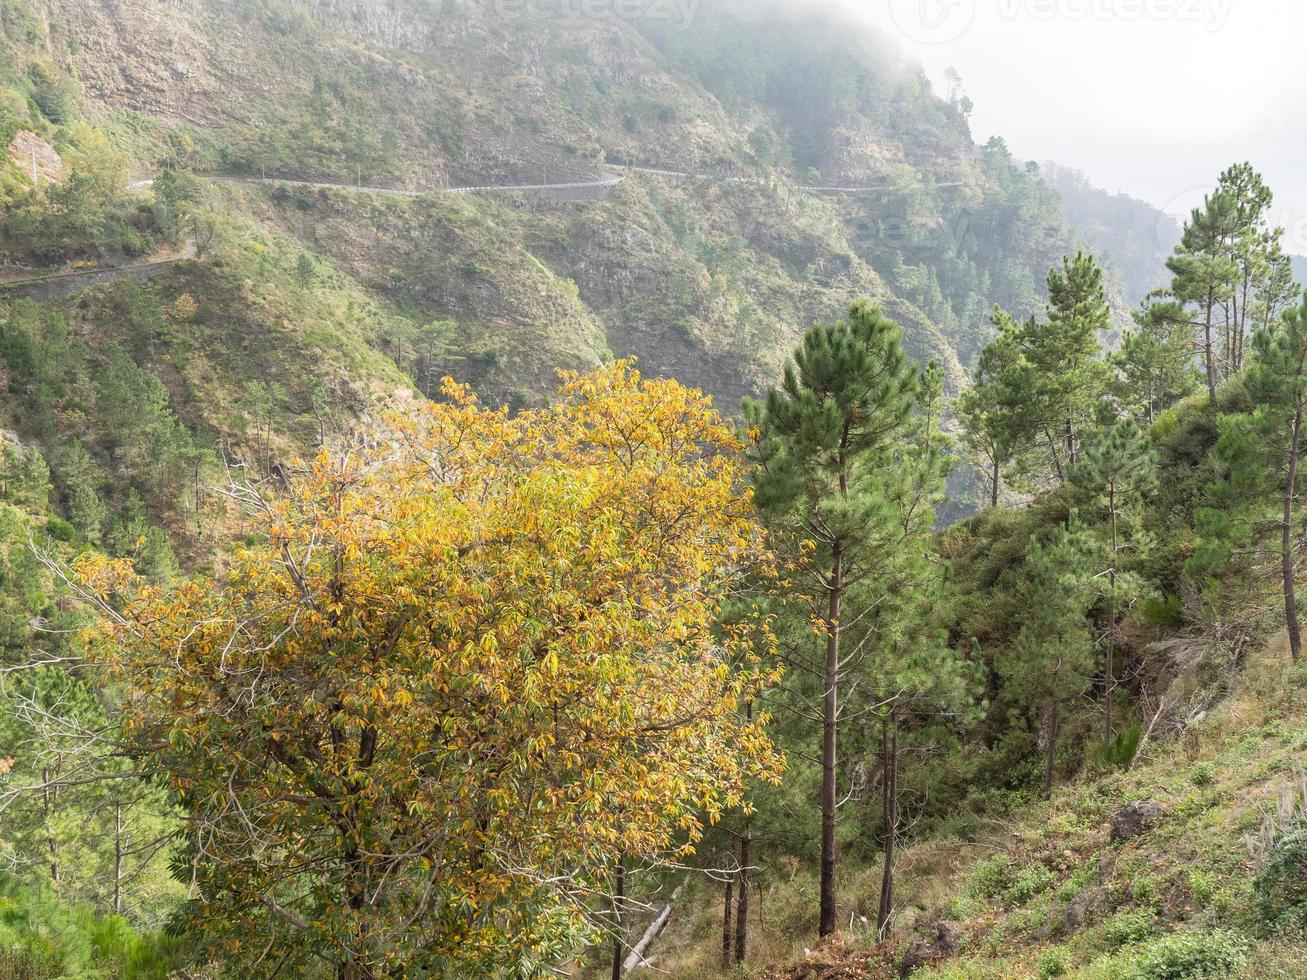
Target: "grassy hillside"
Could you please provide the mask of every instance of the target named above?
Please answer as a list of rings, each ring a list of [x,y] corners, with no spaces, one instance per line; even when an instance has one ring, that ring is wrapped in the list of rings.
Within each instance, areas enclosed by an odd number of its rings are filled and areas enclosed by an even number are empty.
[[[1202,395],[1163,412],[1149,435],[1160,466],[1158,487],[1135,517],[1147,543],[1128,568],[1150,584],[1116,633],[1122,744],[1101,748],[1101,686],[1086,684],[1051,736],[1053,792],[1044,798],[1044,767],[1050,749],[1044,704],[1015,685],[1008,661],[1032,615],[1030,556],[1070,525],[1088,535],[1103,518],[1092,500],[1070,484],[1019,507],[989,510],[938,535],[939,559],[948,566],[947,598],[938,610],[957,650],[971,648],[981,698],[973,715],[924,711],[901,729],[905,764],[896,773],[900,844],[895,876],[899,888],[886,936],[875,931],[883,862],[882,766],[875,727],[850,723],[841,743],[850,786],[841,819],[837,938],[818,946],[815,806],[818,770],[802,751],[811,741],[812,725],[778,714],[796,732],[794,766],[783,789],[761,791],[747,832],[735,818],[705,848],[703,868],[731,867],[737,834],[752,835],[750,952],[739,976],[996,978],[1077,976],[1090,978],[1297,977],[1307,948],[1304,932],[1301,833],[1307,810],[1302,761],[1307,739],[1306,673],[1289,659],[1278,578],[1267,552],[1219,547],[1216,510],[1255,539],[1271,527],[1272,498],[1231,490],[1221,439],[1252,406],[1240,377],[1223,386],[1214,410]],[[680,977],[721,976],[723,886],[708,873],[693,879],[652,952],[653,968]],[[675,880],[639,894],[656,911]],[[1091,630],[1102,630],[1101,611],[1090,606]]]
[[[329,267],[316,265],[313,284],[301,287],[296,279],[299,251],[271,233],[235,226],[230,243],[210,258],[182,261],[143,281],[128,277],[43,305],[21,297],[22,289],[0,297],[0,325],[7,384],[0,392],[0,423],[46,454],[53,464],[55,497],[67,506],[73,474],[58,463],[61,455],[80,454],[76,480],[86,480],[113,510],[139,497],[157,521],[171,529],[195,560],[205,560],[228,527],[203,521],[203,487],[229,465],[246,465],[267,473],[290,454],[307,452],[327,432],[345,431],[410,383],[388,358],[369,342],[406,321],[380,308]]]
[[[815,879],[809,871],[769,871],[759,888],[756,962],[794,964],[762,973],[769,978],[840,978],[900,976],[978,980],[1075,976],[1099,980],[1198,976],[1179,951],[1196,949],[1191,962],[1208,965],[1213,976],[1283,979],[1299,976],[1307,938],[1295,930],[1271,930],[1259,915],[1258,873],[1268,864],[1265,826],[1307,807],[1300,759],[1307,744],[1307,701],[1302,694],[1303,670],[1288,668],[1287,651],[1277,643],[1257,653],[1218,704],[1195,721],[1180,740],[1148,746],[1130,772],[1101,774],[1060,787],[1049,801],[1015,802],[1006,810],[977,805],[960,811],[899,857],[904,885],[891,941],[878,944],[874,926],[880,867],[874,862],[852,868],[841,885],[842,939],[804,958],[804,949],[816,950]],[[651,955],[653,967],[634,976],[720,977],[720,896],[705,889],[673,921]],[[1157,822],[1136,836],[1114,840],[1112,817],[1137,800],[1165,807]],[[1236,969],[1216,969],[1228,960]]]
[[[440,366],[470,377],[501,398],[537,398],[550,388],[556,367],[591,365],[613,353],[634,354],[658,370],[718,393],[731,406],[775,376],[783,353],[813,309],[837,309],[843,296],[864,295],[881,299],[910,331],[914,356],[941,361],[955,389],[963,383],[963,371],[951,343],[921,310],[894,295],[853,249],[828,201],[745,184],[692,183],[650,176],[620,184],[607,200],[582,206],[487,196],[431,196],[405,201],[345,191],[278,190],[241,196],[244,205],[319,250],[387,300],[423,320],[452,321],[444,347],[463,363],[435,357]]]

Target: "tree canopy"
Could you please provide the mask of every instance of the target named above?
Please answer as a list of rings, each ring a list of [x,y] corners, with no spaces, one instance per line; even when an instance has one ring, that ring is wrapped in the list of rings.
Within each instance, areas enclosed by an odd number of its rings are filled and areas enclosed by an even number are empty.
[[[193,873],[189,923],[238,962],[326,960],[344,978],[423,970],[460,974],[541,973],[595,927],[590,902],[622,856],[657,864],[688,853],[708,822],[744,801],[746,780],[775,778],[782,764],[764,731],[765,715],[745,720],[740,699],[766,680],[751,646],[759,631],[717,629],[718,612],[738,578],[762,556],[763,538],[750,518],[735,437],[704,396],[670,381],[643,381],[626,363],[567,379],[555,407],[517,414],[481,408],[467,389],[447,383],[444,400],[396,416],[386,438],[322,455],[296,469],[287,492],[269,500],[252,487],[234,491],[254,512],[261,538],[238,552],[221,581],[195,580],[170,593],[143,585],[120,563],[87,559],[78,570],[108,618],[93,647],[122,685],[134,752],[173,789],[185,813]]]

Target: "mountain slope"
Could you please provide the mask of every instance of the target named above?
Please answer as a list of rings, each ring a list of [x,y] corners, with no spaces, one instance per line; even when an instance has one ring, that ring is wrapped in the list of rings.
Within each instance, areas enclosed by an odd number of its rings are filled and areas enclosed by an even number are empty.
[[[1150,292],[1168,284],[1170,276],[1165,264],[1180,241],[1181,228],[1178,221],[1149,204],[1121,193],[1111,194],[1093,186],[1083,172],[1048,162],[1040,168],[1041,178],[1059,194],[1066,219],[1078,238],[1098,255],[1116,276],[1131,307],[1137,305]]]
[[[884,980],[903,975],[954,980],[1067,977],[1106,980],[1196,976],[1205,950],[1211,975],[1276,980],[1298,978],[1305,944],[1300,933],[1267,931],[1259,924],[1254,883],[1266,860],[1263,826],[1277,811],[1306,805],[1297,761],[1307,734],[1307,709],[1301,694],[1301,672],[1286,669],[1285,650],[1272,648],[1255,658],[1224,701],[1197,721],[1184,741],[1155,747],[1127,774],[1098,774],[1059,789],[1050,801],[1020,801],[1005,813],[959,811],[942,830],[899,855],[900,894],[893,937],[879,943],[874,928],[880,869],[877,863],[852,868],[841,887],[842,941],[818,946],[812,910],[815,882],[807,868],[795,875],[767,874],[759,887],[757,922],[752,941],[760,962],[791,964],[763,972],[769,980]],[[664,975],[696,980],[719,976],[720,896],[709,882],[678,904],[666,932],[650,952],[651,968],[631,975],[643,979]],[[1146,964],[1185,944],[1198,950],[1188,967],[1148,973]],[[1159,814],[1148,824],[1122,823],[1129,804],[1157,804]],[[1237,969],[1220,971],[1227,944]]]
[[[300,194],[278,200],[279,213],[259,216],[293,232],[308,249],[339,258],[371,291],[423,321],[453,321],[458,352],[480,362],[471,371],[496,396],[538,397],[554,368],[635,352],[657,373],[677,371],[733,402],[771,379],[782,355],[811,321],[839,316],[849,297],[866,294],[887,305],[919,358],[940,358],[956,386],[987,335],[987,313],[996,302],[1021,313],[1041,303],[1044,273],[1071,244],[1054,195],[1017,165],[1000,143],[973,144],[962,116],[886,43],[839,22],[718,0],[701,5],[693,31],[674,32],[653,21],[501,14],[502,4],[405,0],[52,0],[46,20],[34,19],[35,56],[77,80],[84,112],[112,133],[139,173],[177,160],[203,173],[271,175],[427,190],[450,184],[553,183],[595,177],[605,163],[633,163],[711,176],[695,182],[632,172],[607,201],[544,207],[523,194],[491,201],[407,204],[391,198],[335,205],[337,216],[358,206],[361,229],[317,228]],[[387,244],[336,232],[361,230],[371,224],[403,243],[402,262],[385,259]],[[859,193],[807,193],[801,183],[873,188]],[[457,211],[467,220],[453,240],[435,233]],[[494,257],[527,271],[525,280],[494,271]]]

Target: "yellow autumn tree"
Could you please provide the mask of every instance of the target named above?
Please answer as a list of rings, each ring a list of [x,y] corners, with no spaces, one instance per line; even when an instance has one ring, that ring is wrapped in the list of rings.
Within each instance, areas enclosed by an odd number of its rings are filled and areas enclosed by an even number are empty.
[[[183,292],[172,305],[171,312],[174,319],[182,323],[189,323],[197,316],[199,308],[196,300],[189,292]]]
[[[567,377],[555,406],[514,415],[481,407],[466,389],[447,381],[442,403],[415,405],[394,418],[386,438],[298,466],[286,493],[269,501],[252,488],[232,491],[257,513],[263,540],[239,552],[221,581],[196,581],[169,593],[145,587],[120,564],[87,562],[77,570],[106,617],[89,646],[122,688],[131,748],[168,780],[187,816],[191,925],[249,974],[382,976],[542,974],[596,934],[594,915],[619,860],[665,863],[685,857],[707,821],[744,802],[748,780],[775,778],[781,765],[759,718],[748,722],[738,709],[743,698],[771,679],[758,666],[756,630],[722,630],[719,613],[764,546],[751,519],[736,438],[703,395],[669,381],[645,381],[625,362],[593,374]]]

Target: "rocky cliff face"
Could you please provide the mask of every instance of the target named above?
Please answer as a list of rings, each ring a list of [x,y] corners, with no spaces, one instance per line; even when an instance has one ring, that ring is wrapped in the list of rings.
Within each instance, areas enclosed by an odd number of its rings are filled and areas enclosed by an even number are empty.
[[[6,147],[6,154],[13,164],[35,183],[49,183],[57,181],[63,172],[63,162],[57,151],[48,143],[30,131],[20,130]]]
[[[229,162],[293,176],[355,178],[360,175],[414,189],[451,183],[529,182],[594,176],[606,150],[641,158],[699,165],[732,156],[726,147],[738,136],[720,107],[659,65],[656,53],[637,31],[618,19],[569,19],[561,32],[540,16],[505,14],[493,3],[432,3],[404,0],[298,0],[292,3],[249,0],[50,0],[60,26],[79,42],[72,60],[93,102],[103,108],[130,108],[176,125],[192,125],[225,142]],[[270,144],[293,145],[297,137],[320,127],[341,144],[320,154],[274,153]]]
[[[424,2],[412,0],[306,0],[303,6],[313,21],[340,35],[353,37],[363,42],[393,50],[428,55],[438,47],[438,29],[435,25],[444,14],[445,5],[439,0]]]
[[[76,53],[71,57],[87,96],[93,103],[108,108],[129,108],[173,123],[210,124],[235,106],[235,98],[245,87],[244,78],[251,66],[239,56],[240,49],[218,43],[204,28],[205,5],[199,0],[182,0],[167,4],[142,0],[92,0],[86,3],[57,0],[50,5],[63,32],[76,40]]]

